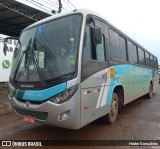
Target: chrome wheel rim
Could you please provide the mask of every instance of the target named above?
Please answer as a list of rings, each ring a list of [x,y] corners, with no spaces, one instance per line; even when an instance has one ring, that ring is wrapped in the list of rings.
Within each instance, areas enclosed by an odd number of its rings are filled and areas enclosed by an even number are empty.
[[[111,110],[111,114],[112,116],[116,116],[118,112],[118,102],[115,100],[112,101]]]

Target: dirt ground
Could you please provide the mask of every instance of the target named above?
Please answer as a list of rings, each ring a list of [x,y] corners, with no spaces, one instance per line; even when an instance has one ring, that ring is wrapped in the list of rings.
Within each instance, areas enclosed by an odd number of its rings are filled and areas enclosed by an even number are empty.
[[[143,97],[136,100],[132,102],[125,106],[121,114],[118,115],[118,119],[114,124],[110,125],[105,124],[99,120],[97,120],[79,130],[71,130],[65,129],[44,125],[37,123],[33,124],[26,122],[21,118],[11,113],[0,116],[0,139],[7,140],[101,140],[156,140],[160,140],[160,86],[154,94],[152,99],[150,100]],[[125,146],[121,147],[113,146],[108,147],[104,146],[102,147],[98,146],[82,146],[81,148],[110,148],[123,149],[141,148],[156,149],[160,148],[155,146],[143,147],[135,146],[137,147],[129,146]],[[72,147],[67,146],[63,147],[58,146],[54,146],[54,149],[65,148],[70,148]],[[74,147],[71,148],[80,148],[80,147]],[[46,148],[52,148],[51,146]]]

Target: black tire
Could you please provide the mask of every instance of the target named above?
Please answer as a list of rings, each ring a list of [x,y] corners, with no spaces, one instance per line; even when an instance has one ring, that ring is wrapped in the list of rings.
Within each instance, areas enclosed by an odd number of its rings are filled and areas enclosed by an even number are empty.
[[[150,84],[149,91],[147,95],[148,100],[149,99],[152,99],[153,95],[153,88],[152,84]]]
[[[119,107],[118,112],[121,113],[124,105],[124,96],[123,92],[120,92],[120,94],[118,94]]]
[[[119,100],[117,94],[114,92],[112,96],[111,110],[110,113],[109,113],[101,119],[104,119],[102,120],[108,123],[109,124],[111,124],[115,122],[117,118],[119,109]]]

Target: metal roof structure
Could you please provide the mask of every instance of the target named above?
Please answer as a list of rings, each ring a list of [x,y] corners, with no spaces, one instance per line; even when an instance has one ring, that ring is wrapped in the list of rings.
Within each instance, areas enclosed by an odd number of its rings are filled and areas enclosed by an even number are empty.
[[[4,34],[10,36],[19,36],[21,31],[26,27],[37,21],[47,17],[51,15],[36,9],[23,4],[18,2],[14,0],[0,0],[0,34]]]

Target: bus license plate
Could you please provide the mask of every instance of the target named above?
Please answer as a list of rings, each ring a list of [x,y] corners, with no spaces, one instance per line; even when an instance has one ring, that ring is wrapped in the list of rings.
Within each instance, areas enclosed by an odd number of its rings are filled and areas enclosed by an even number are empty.
[[[28,116],[24,116],[24,121],[32,123],[35,123],[35,118]]]

